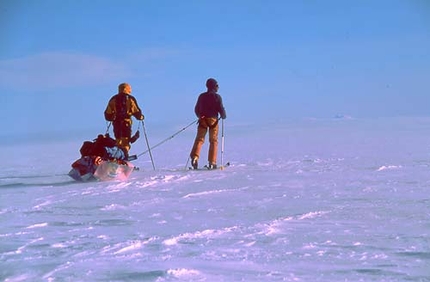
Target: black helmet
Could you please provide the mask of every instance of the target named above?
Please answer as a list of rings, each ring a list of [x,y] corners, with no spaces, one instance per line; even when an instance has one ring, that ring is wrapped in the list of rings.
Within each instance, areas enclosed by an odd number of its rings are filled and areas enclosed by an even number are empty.
[[[218,86],[218,82],[213,78],[208,78],[210,79],[207,79],[206,83],[206,87],[209,89],[213,89]]]

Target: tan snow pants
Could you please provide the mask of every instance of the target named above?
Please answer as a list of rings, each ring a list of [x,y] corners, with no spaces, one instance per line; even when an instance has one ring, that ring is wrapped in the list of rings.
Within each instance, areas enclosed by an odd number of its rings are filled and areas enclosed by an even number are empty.
[[[193,159],[195,157],[199,158],[201,149],[205,139],[206,134],[209,130],[209,143],[208,160],[209,164],[216,164],[217,159],[218,137],[218,131],[219,127],[217,118],[200,118],[196,136],[193,147],[189,156]]]

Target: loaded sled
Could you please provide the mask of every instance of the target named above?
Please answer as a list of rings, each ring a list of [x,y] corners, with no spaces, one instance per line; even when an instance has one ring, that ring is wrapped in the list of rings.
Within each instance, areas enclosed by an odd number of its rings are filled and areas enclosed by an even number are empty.
[[[124,152],[120,147],[116,146],[116,141],[107,135],[100,135],[92,141],[85,141],[80,149],[81,158],[72,163],[72,168],[68,174],[72,178],[78,181],[93,181],[126,180],[136,167],[129,161],[137,158],[134,156],[128,156],[127,152]]]

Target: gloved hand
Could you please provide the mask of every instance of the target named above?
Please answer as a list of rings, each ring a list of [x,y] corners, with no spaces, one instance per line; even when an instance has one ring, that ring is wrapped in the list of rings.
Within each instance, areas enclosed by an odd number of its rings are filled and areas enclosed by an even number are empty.
[[[144,120],[144,115],[142,114],[139,119],[140,120]]]

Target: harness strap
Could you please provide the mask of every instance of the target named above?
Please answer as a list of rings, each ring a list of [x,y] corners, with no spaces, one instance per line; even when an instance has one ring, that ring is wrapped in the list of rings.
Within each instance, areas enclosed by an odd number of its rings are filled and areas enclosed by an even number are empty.
[[[218,124],[218,120],[220,119],[216,119],[216,120],[212,125],[208,125],[207,119],[209,118],[201,117],[199,120],[199,127],[205,128],[209,128],[211,129],[215,128]]]

